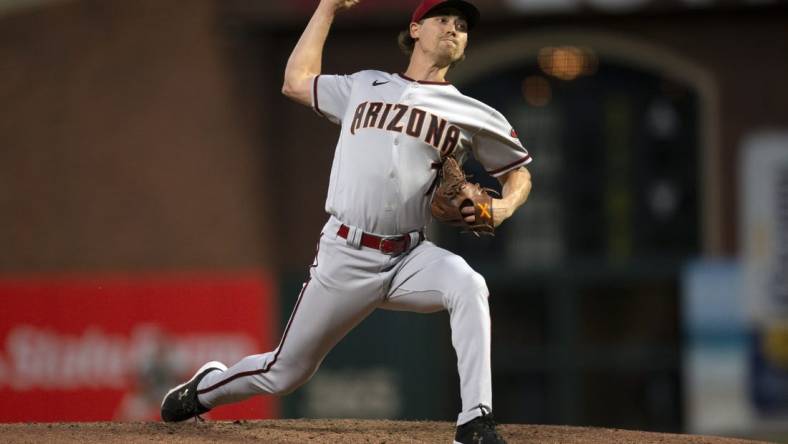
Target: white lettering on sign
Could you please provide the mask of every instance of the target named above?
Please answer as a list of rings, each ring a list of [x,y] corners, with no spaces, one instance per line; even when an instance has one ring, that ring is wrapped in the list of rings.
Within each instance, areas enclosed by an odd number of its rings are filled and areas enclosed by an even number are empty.
[[[5,348],[0,355],[0,388],[7,387],[18,391],[38,389],[53,390],[98,389],[125,389],[141,368],[157,360],[165,360],[178,372],[185,373],[210,360],[233,362],[255,351],[255,343],[249,336],[238,334],[220,334],[204,333],[179,336],[168,336],[154,325],[145,324],[135,327],[128,336],[107,333],[96,327],[91,327],[78,335],[65,334],[49,329],[23,325],[13,328],[6,337]]]
[[[356,369],[334,370],[325,369],[318,373],[306,388],[306,396],[305,409],[308,417],[331,418],[353,417],[358,418],[389,418],[398,416],[401,412],[402,403],[401,396],[401,385],[396,373],[389,369],[381,368],[371,368],[369,369]]]

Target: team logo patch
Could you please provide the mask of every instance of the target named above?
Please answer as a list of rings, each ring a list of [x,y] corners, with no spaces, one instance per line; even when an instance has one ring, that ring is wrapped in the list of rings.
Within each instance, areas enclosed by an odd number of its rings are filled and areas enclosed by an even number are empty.
[[[480,203],[478,204],[477,204],[480,210],[480,215],[481,217],[492,218],[490,211],[489,205]]]
[[[518,138],[518,135],[514,128],[513,127],[510,131],[510,136],[513,138]]]

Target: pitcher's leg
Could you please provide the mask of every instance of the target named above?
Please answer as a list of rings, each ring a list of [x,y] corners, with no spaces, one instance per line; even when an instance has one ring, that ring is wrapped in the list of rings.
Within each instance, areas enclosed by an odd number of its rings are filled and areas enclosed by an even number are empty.
[[[375,308],[375,302],[369,298],[359,297],[324,286],[318,279],[312,278],[303,287],[278,347],[273,351],[264,354],[248,356],[223,372],[216,371],[207,375],[198,386],[198,398],[200,403],[207,408],[242,400],[258,394],[284,395],[291,392],[309,380],[331,348]]]
[[[458,417],[458,424],[463,424],[481,415],[480,404],[492,409],[491,370],[491,327],[488,302],[489,293],[484,278],[476,272],[459,256],[428,243],[413,251],[414,256],[407,261],[394,278],[389,296],[381,308],[387,309],[427,313],[447,309],[450,316],[452,343],[457,355],[457,363],[461,386],[462,410]]]

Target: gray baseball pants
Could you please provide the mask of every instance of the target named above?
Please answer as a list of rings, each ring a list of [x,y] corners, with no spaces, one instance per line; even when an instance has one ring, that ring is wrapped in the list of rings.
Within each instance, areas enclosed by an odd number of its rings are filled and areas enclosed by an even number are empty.
[[[479,404],[492,408],[490,347],[490,318],[487,298],[489,294],[484,278],[472,269],[462,258],[427,241],[423,241],[406,254],[391,256],[370,248],[360,247],[337,235],[341,223],[332,216],[322,230],[315,262],[310,269],[310,278],[304,284],[278,347],[270,352],[246,357],[223,372],[215,371],[208,374],[198,385],[199,402],[208,408],[242,400],[258,394],[285,395],[309,381],[327,354],[347,333],[377,308],[424,313],[431,313],[446,309],[450,316],[452,343],[457,355],[462,407],[457,423],[462,424],[480,415]]]

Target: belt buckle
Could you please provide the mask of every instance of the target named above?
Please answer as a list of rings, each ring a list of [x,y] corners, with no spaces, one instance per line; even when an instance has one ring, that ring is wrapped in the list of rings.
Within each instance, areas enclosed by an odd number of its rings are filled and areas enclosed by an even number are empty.
[[[391,256],[396,256],[402,253],[405,249],[404,247],[398,251],[394,249],[388,251],[384,250],[384,242],[388,241],[391,242],[397,242],[397,240],[402,238],[402,236],[382,236],[379,243],[378,250],[382,252],[383,254]]]

